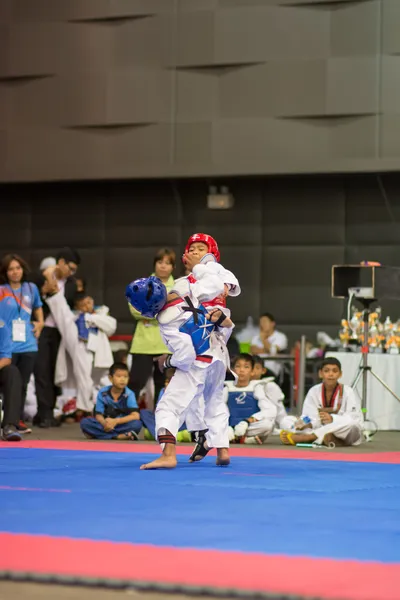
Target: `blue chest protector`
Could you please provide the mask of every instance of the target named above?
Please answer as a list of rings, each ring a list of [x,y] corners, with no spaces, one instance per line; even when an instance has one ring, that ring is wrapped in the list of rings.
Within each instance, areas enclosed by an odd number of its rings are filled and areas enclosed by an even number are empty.
[[[234,390],[236,391],[229,391],[228,396],[228,407],[230,415],[229,420],[229,426],[234,427],[240,422],[250,417],[255,413],[259,411],[258,403],[254,396],[253,391],[250,390],[246,391]]]
[[[192,313],[188,319],[179,329],[180,332],[188,334],[190,336],[197,355],[201,355],[207,352],[210,348],[210,338],[211,334],[215,328],[213,324],[208,320],[206,318],[206,309],[201,305],[196,309],[190,299],[186,297],[187,306],[182,310]]]

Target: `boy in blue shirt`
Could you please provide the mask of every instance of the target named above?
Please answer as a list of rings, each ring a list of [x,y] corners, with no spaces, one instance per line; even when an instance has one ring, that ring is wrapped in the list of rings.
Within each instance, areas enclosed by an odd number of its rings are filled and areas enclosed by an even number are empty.
[[[123,363],[115,363],[110,367],[109,376],[111,386],[106,386],[99,390],[95,408],[95,417],[89,417],[82,420],[80,424],[82,430],[85,436],[91,438],[100,439],[137,440],[142,425],[140,419],[140,415],[139,410],[134,393],[127,386],[129,379],[129,374],[128,367]]]

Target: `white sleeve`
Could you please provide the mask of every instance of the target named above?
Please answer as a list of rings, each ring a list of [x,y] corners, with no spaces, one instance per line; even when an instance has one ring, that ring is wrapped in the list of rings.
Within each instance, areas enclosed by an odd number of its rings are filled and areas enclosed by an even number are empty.
[[[196,353],[191,338],[188,334],[181,332],[173,326],[164,325],[166,326],[160,326],[160,332],[164,342],[172,353],[171,362],[171,366],[187,372],[192,366],[196,358]]]
[[[240,295],[241,291],[238,279],[236,277],[232,272],[226,269],[219,263],[208,263],[207,267],[211,273],[217,274],[224,284],[226,284],[230,287],[229,296],[234,297]]]
[[[102,331],[108,336],[112,336],[115,332],[117,327],[117,322],[115,318],[109,315],[105,314],[94,313],[90,314],[86,313],[85,318],[85,322],[87,326],[92,326],[96,327]]]
[[[257,384],[254,389],[254,398],[258,401],[259,411],[251,416],[258,421],[266,418],[270,418],[275,420],[277,415],[277,407],[275,403],[266,395],[265,390],[263,384]]]
[[[286,350],[288,346],[288,340],[285,334],[284,334],[280,332],[276,332],[275,339],[273,343],[271,343],[270,352],[268,352],[272,355],[275,355],[280,351]]]
[[[308,416],[311,420],[313,428],[321,427],[320,417],[319,419],[318,403],[316,394],[318,393],[315,388],[320,386],[316,386],[310,389],[305,399],[302,410],[302,418]]]
[[[222,339],[225,344],[226,345],[230,338],[232,333],[235,326],[233,323],[231,327],[224,327],[218,328],[218,331],[216,332]]]
[[[204,265],[200,263],[193,268],[193,275],[197,281],[190,284],[191,292],[200,302],[204,302],[213,300],[224,293],[224,284],[218,275],[207,269],[207,265],[211,265],[214,263],[208,263]]]
[[[361,425],[363,425],[364,422],[360,399],[351,387],[346,385],[344,386],[345,404],[345,408],[344,412],[350,415],[352,419]]]
[[[273,403],[277,405],[284,400],[285,396],[281,388],[273,381],[270,381],[265,383],[260,383],[260,385],[263,385],[265,394]]]

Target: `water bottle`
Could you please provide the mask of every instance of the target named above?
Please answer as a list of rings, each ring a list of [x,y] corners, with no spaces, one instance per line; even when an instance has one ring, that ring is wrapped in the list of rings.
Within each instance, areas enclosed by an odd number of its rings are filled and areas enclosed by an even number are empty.
[[[307,416],[300,418],[294,423],[293,422],[292,428],[295,432],[297,429],[297,425],[301,423],[301,422],[305,424],[305,425],[309,425],[311,422],[311,418]]]

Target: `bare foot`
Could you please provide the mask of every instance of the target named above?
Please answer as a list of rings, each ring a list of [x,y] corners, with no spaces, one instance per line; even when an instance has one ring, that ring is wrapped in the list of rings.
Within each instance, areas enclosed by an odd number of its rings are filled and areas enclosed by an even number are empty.
[[[177,464],[177,460],[175,456],[167,456],[163,455],[149,463],[141,465],[140,470],[164,469],[170,469],[175,468]]]
[[[217,456],[216,465],[219,466],[228,466],[230,463],[229,449],[227,448],[220,448],[218,449],[217,450]]]

